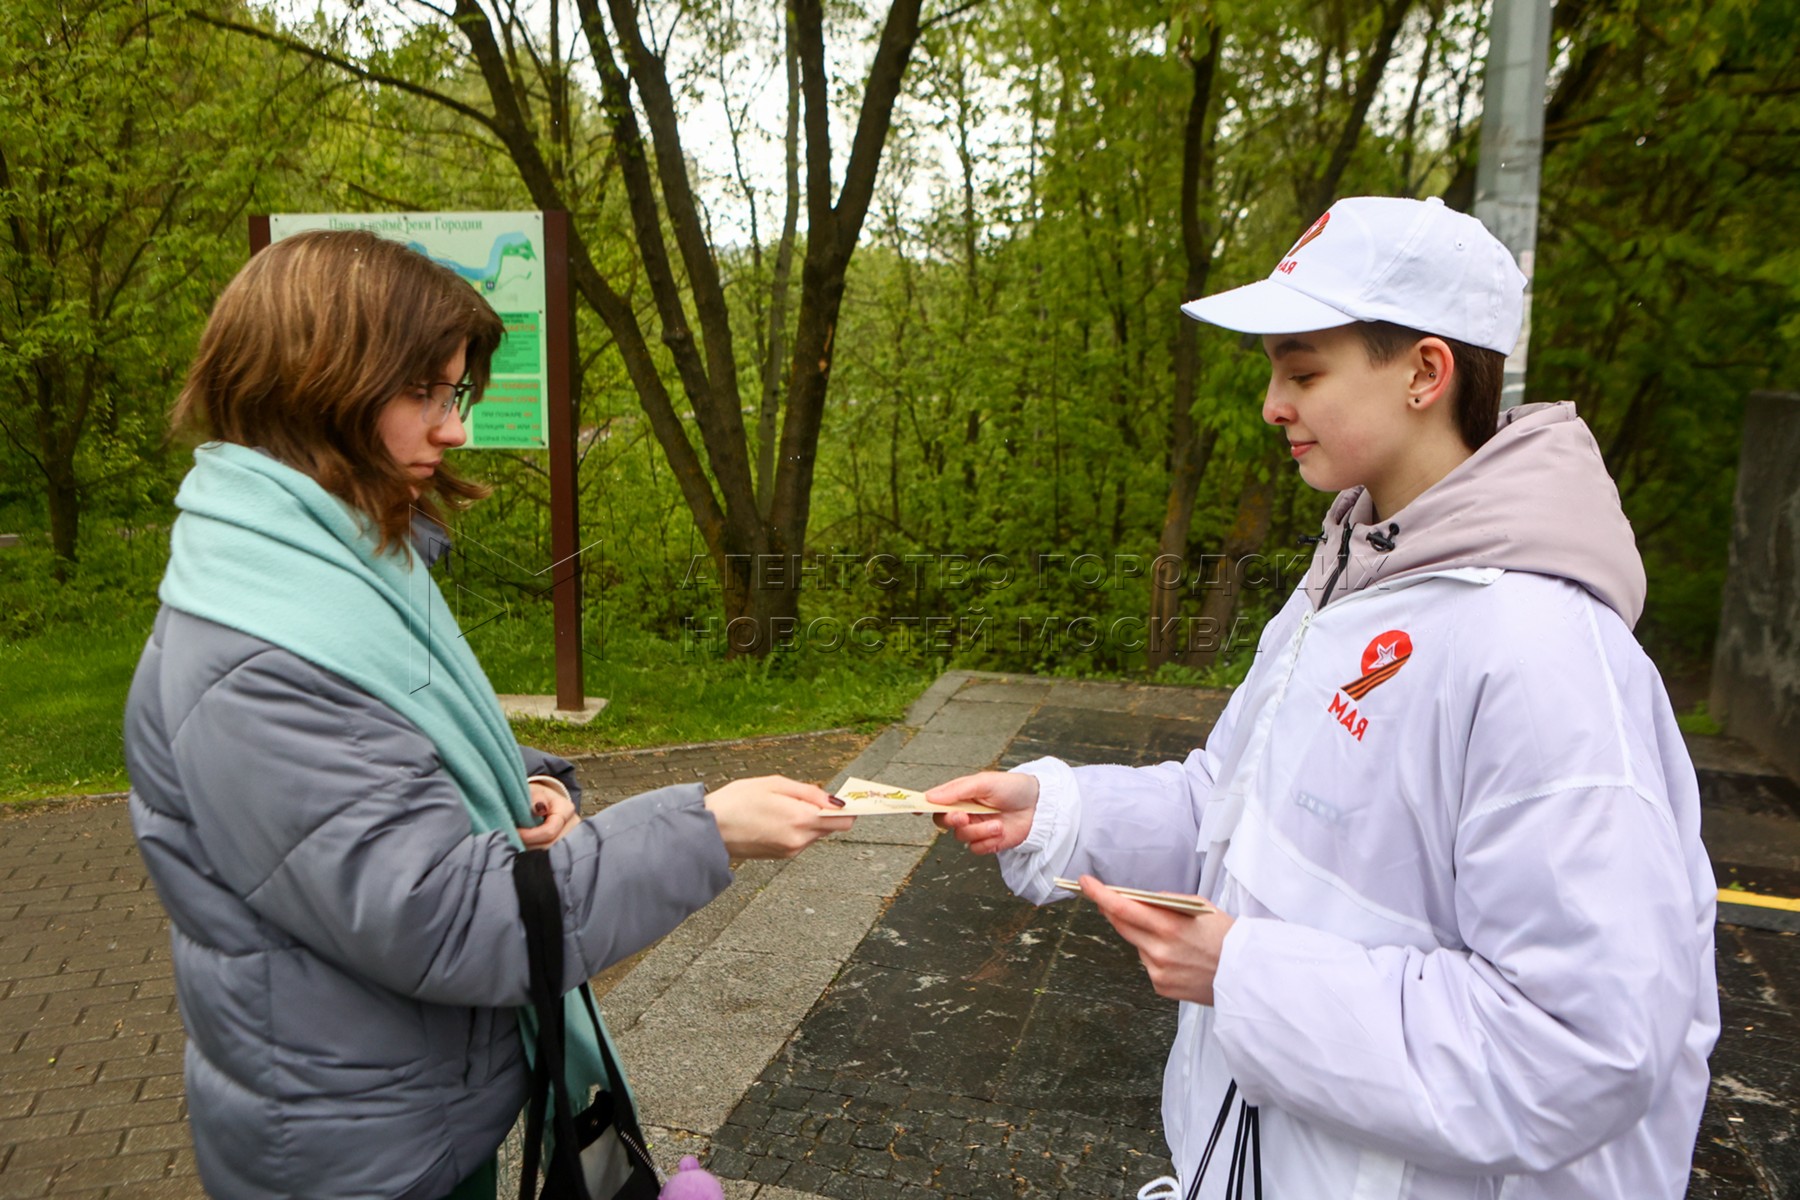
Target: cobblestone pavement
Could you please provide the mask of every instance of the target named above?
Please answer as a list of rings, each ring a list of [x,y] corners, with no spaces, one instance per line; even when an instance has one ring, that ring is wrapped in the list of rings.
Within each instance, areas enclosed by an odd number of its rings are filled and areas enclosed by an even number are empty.
[[[1724,1200],[1793,1200],[1800,1197],[1800,941],[1793,913],[1724,904],[1716,935],[1722,1033],[1710,1062],[1713,1081],[1696,1149],[1690,1197]],[[1800,898],[1800,787],[1780,776],[1714,768],[1702,759],[1703,832],[1721,887]]]
[[[170,973],[167,923],[137,856],[124,801],[72,802],[0,819],[0,1199],[68,1195],[151,1198],[201,1196],[182,1100],[183,1035]],[[824,733],[606,755],[581,760],[577,766],[592,806],[674,782],[779,773],[825,781],[866,744],[868,737],[847,730]]]
[[[922,1196],[1118,1198],[1168,1168],[1158,1120],[1161,1069],[1174,1029],[1174,1006],[1153,995],[1135,958],[1089,906],[1069,903],[1036,910],[1009,896],[990,860],[973,860],[946,837],[935,844],[792,1037],[713,1135],[712,1166],[732,1178],[823,1195],[838,1200],[909,1200]],[[1723,1032],[1712,1062],[1715,1079],[1696,1151],[1691,1200],[1800,1200],[1800,949],[1784,915],[1735,906],[1733,915],[1769,928],[1721,923],[1718,942]],[[1072,761],[1146,762],[1185,756],[1217,718],[1222,694],[1135,686],[945,678],[951,685],[907,722],[919,730],[878,778],[916,787],[987,765],[1011,766],[1051,751]],[[1700,747],[1706,837],[1723,885],[1788,896],[1800,873],[1800,787],[1765,770],[1711,762]],[[1011,732],[995,741],[999,721],[982,720],[982,704],[1011,712]]]
[[[992,859],[971,857],[951,838],[939,839],[797,1033],[715,1135],[711,1165],[723,1174],[846,1200],[910,1200],[924,1196],[1090,1198],[1132,1196],[1144,1181],[1170,1172],[1159,1116],[1162,1064],[1175,1030],[1176,1005],[1155,995],[1133,953],[1090,905],[1070,903],[1034,908],[1009,894]],[[938,711],[909,748],[944,724],[944,737],[970,737],[982,713],[1017,705],[1014,736],[999,740],[998,766],[1012,766],[1054,750],[1067,761],[1144,763],[1182,757],[1203,739],[1223,707],[1224,693],[1126,685],[973,683]]]
[[[0,1198],[76,1193],[179,1197],[199,1194],[182,1097],[182,1032],[170,973],[167,922],[138,861],[123,801],[74,804],[0,821],[0,960],[5,978],[0,1007]]]
[[[731,888],[647,954],[608,970],[602,1003],[634,1081],[658,1158],[706,1153],[733,1200],[912,1200],[922,1196],[1122,1198],[1167,1167],[1156,1110],[1162,1060],[1173,1029],[1174,1007],[1152,993],[1134,956],[1087,904],[1033,908],[1009,896],[990,860],[970,858],[919,818],[875,818],[785,864],[745,863]],[[198,1196],[180,1096],[181,1035],[168,978],[166,925],[137,864],[122,803],[71,805],[0,822],[0,1196]],[[842,769],[912,787],[1053,752],[1076,761],[1148,761],[1181,756],[1203,739],[1224,699],[1218,692],[949,673],[875,742],[844,732],[612,755],[580,764],[595,806],[662,784],[776,772],[826,782]],[[1800,958],[1794,913],[1739,902],[1722,910],[1717,953],[1724,1025],[1689,1195],[1694,1200],[1800,1200]],[[1800,897],[1800,788],[1715,742],[1696,742],[1706,838],[1723,886]]]

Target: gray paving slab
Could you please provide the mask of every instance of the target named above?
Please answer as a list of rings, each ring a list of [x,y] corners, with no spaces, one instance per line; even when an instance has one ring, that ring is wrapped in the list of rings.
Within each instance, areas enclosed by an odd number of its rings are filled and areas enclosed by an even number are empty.
[[[920,732],[895,754],[892,765],[952,766],[966,771],[972,763],[982,767],[990,766],[1004,751],[1022,721],[991,732],[965,731],[959,728],[940,730],[934,725]],[[1010,709],[1017,706],[994,706]]]
[[[1197,689],[1151,687],[1142,689],[1143,694],[1135,699],[1131,711],[1140,716],[1155,718],[1175,718],[1199,721],[1209,730],[1222,714],[1230,698],[1230,691],[1225,689]]]
[[[1054,685],[1046,681],[1001,681],[972,680],[955,692],[953,697],[960,702],[1020,704],[1034,706],[1042,703],[1049,698]]]
[[[850,894],[887,897],[896,893],[916,865],[920,855],[916,848],[903,845],[846,842],[835,838],[819,843],[785,866],[783,883],[799,888],[830,890]]]
[[[735,869],[733,883],[711,903],[693,915],[634,964],[624,976],[598,994],[607,1025],[616,1031],[630,1029],[681,975],[684,970],[729,927],[732,921],[782,869],[784,863],[756,861],[742,863]]]
[[[971,679],[970,673],[961,671],[949,671],[941,674],[909,707],[902,724],[915,728],[922,727],[934,717],[941,706]]]
[[[836,840],[847,844],[872,845],[908,846],[921,849],[934,841],[939,832],[928,817],[885,816],[859,820],[851,830],[834,836]]]
[[[1720,735],[1688,734],[1685,738],[1690,755],[1697,769],[1709,771],[1771,776],[1781,776],[1782,772],[1752,746],[1738,739]]]
[[[1047,703],[1108,711],[1129,711],[1134,701],[1142,698],[1143,686],[1127,683],[1104,681],[1059,681],[1054,685],[1053,692]],[[1165,689],[1179,691],[1184,689]]]
[[[845,844],[904,846],[922,848],[931,844],[940,832],[927,816],[894,815],[859,819],[853,829],[834,836],[834,840]],[[944,775],[942,768],[890,768],[882,774],[885,781],[922,790],[952,778],[959,773],[953,770]]]
[[[710,949],[691,964],[677,985],[667,990],[655,1007],[615,1040],[639,1100],[644,1121],[703,1135],[715,1129],[781,1046],[840,968],[836,958],[781,957],[777,970],[767,953]]]
[[[755,898],[714,942],[714,949],[789,958],[842,960],[859,944],[884,906],[885,896],[856,892],[844,892],[822,888],[789,887],[782,878]]]
[[[933,734],[939,735],[984,736],[1009,738],[1028,720],[1037,706],[1033,704],[964,701],[959,696],[946,702],[921,731],[921,736]],[[904,757],[907,751],[903,749],[898,757]]]

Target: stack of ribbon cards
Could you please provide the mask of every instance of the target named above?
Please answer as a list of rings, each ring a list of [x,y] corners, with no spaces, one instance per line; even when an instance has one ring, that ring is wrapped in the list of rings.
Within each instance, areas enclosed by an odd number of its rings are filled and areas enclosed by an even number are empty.
[[[1180,912],[1196,915],[1217,912],[1216,908],[1205,898],[1197,895],[1153,891],[1108,885],[1119,894],[1136,901]],[[1052,882],[1059,888],[1080,894],[1083,890],[1080,881],[1057,877]]]

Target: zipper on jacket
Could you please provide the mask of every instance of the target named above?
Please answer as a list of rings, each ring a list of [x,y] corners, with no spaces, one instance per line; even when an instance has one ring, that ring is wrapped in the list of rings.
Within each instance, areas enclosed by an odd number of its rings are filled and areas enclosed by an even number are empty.
[[[1337,563],[1332,573],[1327,579],[1319,605],[1320,610],[1328,603],[1335,588],[1349,562],[1351,549],[1351,537],[1354,527],[1350,519],[1346,518],[1341,527],[1342,538],[1340,544]]]
[[[1286,690],[1297,667],[1300,650],[1310,626],[1316,614],[1312,610],[1303,613],[1292,643],[1288,664],[1275,698],[1277,705],[1285,698]]]

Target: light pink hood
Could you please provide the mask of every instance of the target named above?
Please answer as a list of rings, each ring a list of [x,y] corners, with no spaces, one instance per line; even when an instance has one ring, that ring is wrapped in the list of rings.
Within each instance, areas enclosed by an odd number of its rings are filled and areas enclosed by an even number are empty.
[[[1582,585],[1634,627],[1647,596],[1645,574],[1630,526],[1594,438],[1570,403],[1531,404],[1501,412],[1499,431],[1482,448],[1401,511],[1375,523],[1371,499],[1361,487],[1341,493],[1332,505],[1305,584],[1316,609],[1339,562],[1344,538],[1350,539],[1349,559],[1330,593],[1333,600],[1376,583],[1423,572],[1465,567],[1492,567],[1556,576]]]

